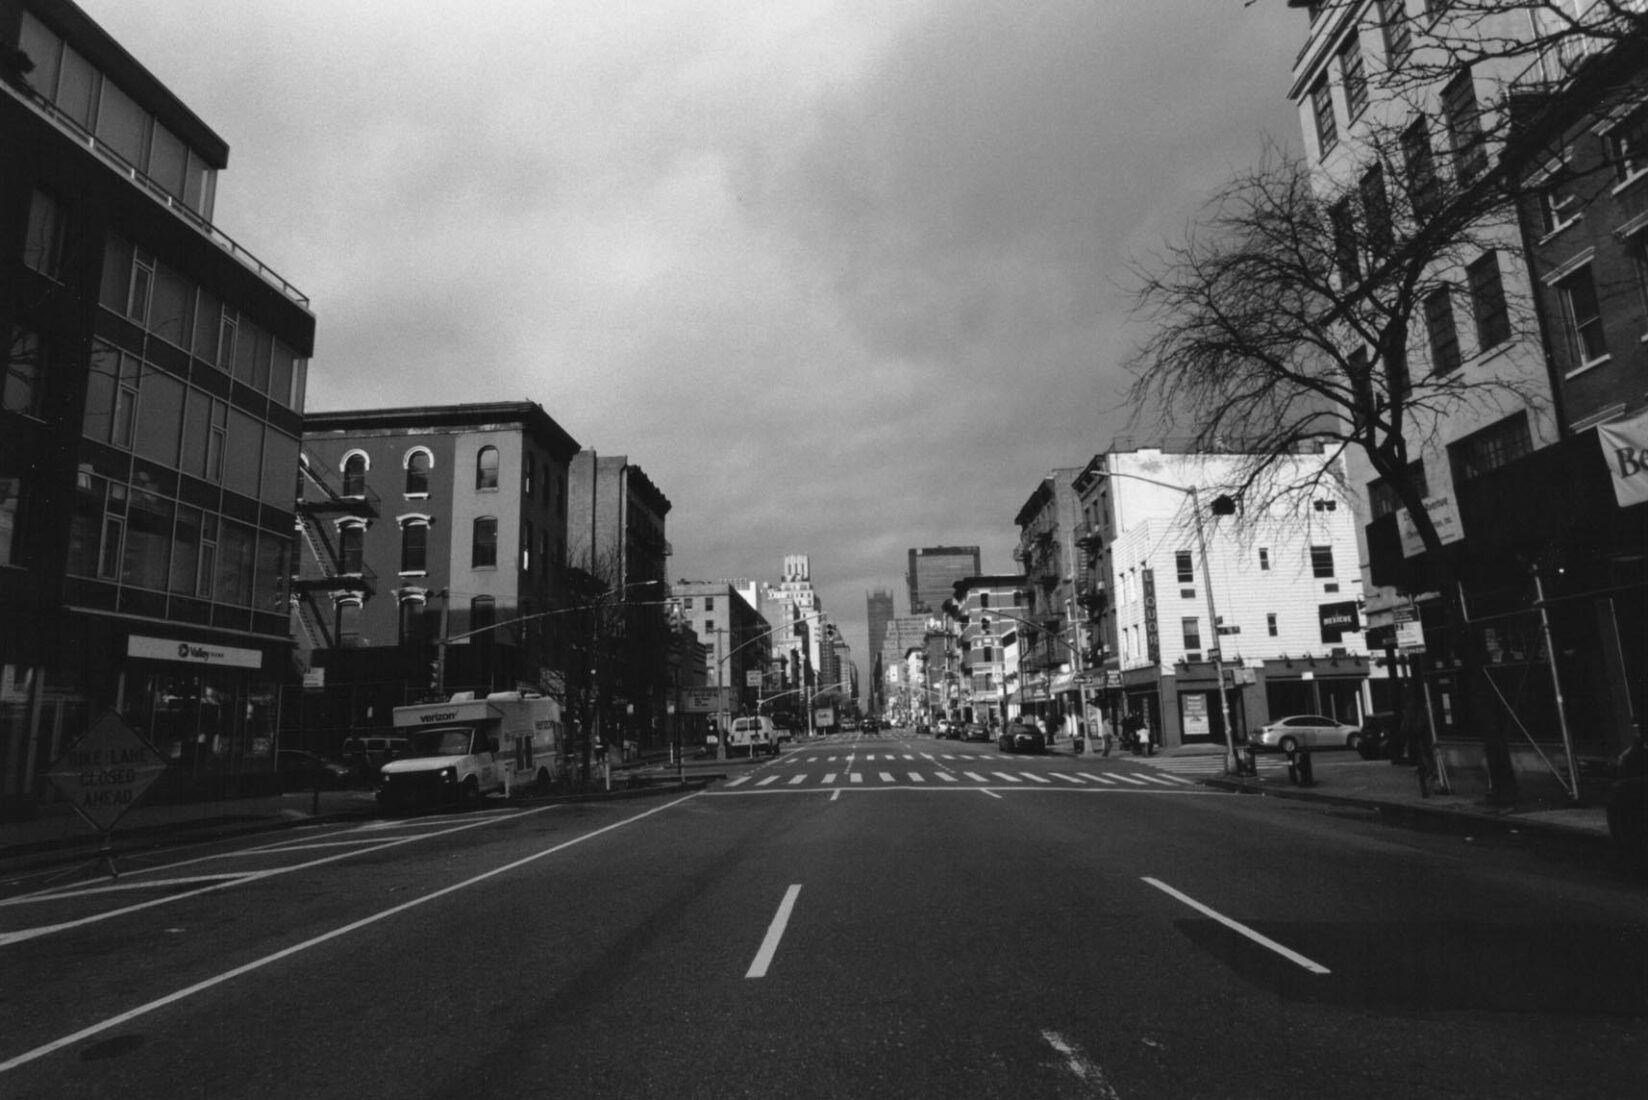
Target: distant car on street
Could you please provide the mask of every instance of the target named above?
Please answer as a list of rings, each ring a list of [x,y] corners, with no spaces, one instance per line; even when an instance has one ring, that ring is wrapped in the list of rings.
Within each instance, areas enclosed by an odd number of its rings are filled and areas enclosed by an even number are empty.
[[[997,740],[997,747],[1004,752],[1044,753],[1047,747],[1044,737],[1037,728],[1022,723],[1013,723],[1004,730]]]
[[[968,723],[963,730],[960,739],[969,742],[988,742],[990,738],[990,733],[987,727],[979,723]]]
[[[1361,728],[1322,715],[1297,715],[1281,718],[1249,734],[1249,746],[1256,750],[1275,750],[1290,754],[1300,749],[1324,749],[1347,748],[1358,751],[1363,738]]]
[[[880,731],[881,727],[879,722],[873,718],[867,718],[863,720],[861,727],[864,733],[876,733]]]

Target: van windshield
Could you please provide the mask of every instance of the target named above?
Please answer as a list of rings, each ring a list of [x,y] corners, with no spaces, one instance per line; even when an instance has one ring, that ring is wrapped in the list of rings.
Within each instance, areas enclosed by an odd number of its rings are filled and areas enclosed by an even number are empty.
[[[468,755],[471,751],[471,744],[475,731],[467,727],[418,730],[411,735],[409,755],[413,757],[455,756]]]

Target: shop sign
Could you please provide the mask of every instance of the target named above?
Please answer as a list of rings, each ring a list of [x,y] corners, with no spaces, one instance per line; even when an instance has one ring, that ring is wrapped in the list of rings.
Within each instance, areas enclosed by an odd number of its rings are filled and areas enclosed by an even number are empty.
[[[260,669],[263,663],[262,650],[222,646],[214,644],[136,635],[129,635],[126,655],[133,658]]]
[[[1207,696],[1199,692],[1181,696],[1184,737],[1206,737],[1211,735]]]
[[[1159,637],[1155,583],[1153,568],[1144,568],[1142,574],[1148,663],[1159,664],[1161,659]]]
[[[67,797],[75,810],[98,830],[107,833],[166,769],[166,759],[111,709],[80,738],[72,744],[46,774],[55,787]]]
[[[1422,503],[1443,545],[1459,542],[1464,536],[1463,526],[1456,503],[1451,496],[1440,495],[1423,499]],[[1415,557],[1424,552],[1425,548],[1418,530],[1407,509],[1400,509],[1397,513],[1397,521],[1403,548],[1404,557]]]
[[[729,710],[722,689],[714,687],[687,687],[682,689],[682,712],[708,714]]]
[[[1648,501],[1648,411],[1635,417],[1598,426],[1598,438],[1608,465],[1617,502],[1621,508]]]
[[[1319,615],[1321,640],[1325,643],[1336,643],[1341,641],[1343,634],[1361,632],[1357,602],[1353,600],[1319,605]]]
[[[1120,672],[1112,670],[1105,673],[1105,687],[1111,689],[1118,689],[1122,687],[1122,676]]]

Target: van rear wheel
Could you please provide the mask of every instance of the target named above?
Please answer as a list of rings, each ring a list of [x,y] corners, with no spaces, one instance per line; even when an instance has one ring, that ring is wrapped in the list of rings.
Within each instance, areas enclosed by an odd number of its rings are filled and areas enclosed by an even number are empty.
[[[472,777],[465,781],[460,790],[460,807],[465,810],[474,810],[480,805],[480,794],[478,782]]]

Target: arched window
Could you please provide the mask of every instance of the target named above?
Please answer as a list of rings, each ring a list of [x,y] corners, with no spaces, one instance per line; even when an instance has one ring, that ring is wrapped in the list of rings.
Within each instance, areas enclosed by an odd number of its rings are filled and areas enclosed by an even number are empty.
[[[362,574],[364,559],[364,524],[356,522],[339,527],[338,556],[338,567],[340,572],[346,574]]]
[[[361,497],[365,495],[365,480],[368,469],[368,462],[364,453],[356,452],[346,457],[343,468],[343,482],[342,495],[346,497]]]
[[[400,573],[405,574],[424,574],[427,570],[427,556],[429,521],[426,517],[410,517],[401,521],[401,556]]]
[[[472,568],[495,568],[497,564],[498,540],[498,521],[496,517],[477,517],[473,524],[472,553]]]
[[[476,490],[496,490],[499,485],[499,453],[496,447],[488,446],[482,448],[477,455],[476,472]]]
[[[427,496],[429,492],[429,475],[432,464],[432,457],[428,451],[419,449],[408,454],[406,461],[405,496]]]
[[[365,644],[361,635],[362,619],[362,601],[358,598],[350,598],[339,601],[337,605],[337,629],[336,638],[338,647],[356,647]]]

